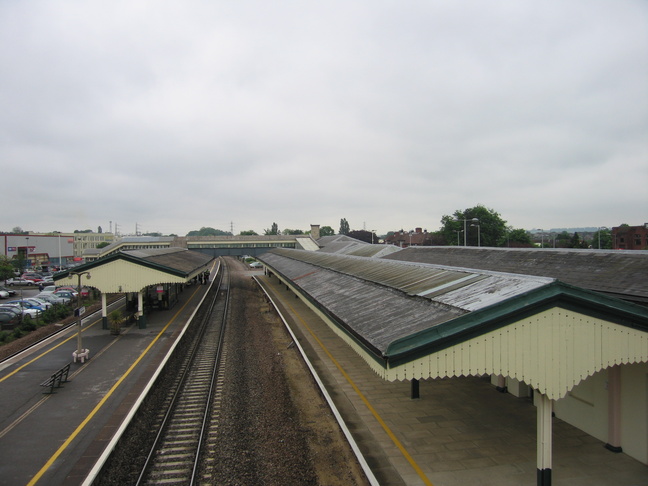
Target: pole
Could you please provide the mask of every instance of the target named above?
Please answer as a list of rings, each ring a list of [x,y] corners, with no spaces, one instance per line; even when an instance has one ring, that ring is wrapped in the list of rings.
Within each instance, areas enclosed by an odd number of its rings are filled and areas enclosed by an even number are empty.
[[[77,292],[78,292],[77,299],[77,310],[78,314],[77,331],[78,329],[77,336],[77,357],[83,353],[82,342],[82,327],[81,304],[81,273],[77,274],[78,279]]]
[[[468,220],[464,219],[464,246],[467,246],[467,227],[466,225],[467,221]]]

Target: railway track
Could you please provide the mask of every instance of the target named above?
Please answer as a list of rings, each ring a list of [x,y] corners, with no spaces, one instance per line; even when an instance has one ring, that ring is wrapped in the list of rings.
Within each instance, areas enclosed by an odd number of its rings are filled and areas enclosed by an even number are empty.
[[[224,331],[228,313],[229,297],[229,273],[226,265],[223,265],[217,277],[218,281],[213,290],[214,296],[201,314],[199,325],[193,333],[190,344],[182,359],[173,381],[168,388],[164,404],[159,410],[153,424],[153,428],[157,433],[138,478],[136,484],[141,485],[192,485],[199,481],[199,472],[203,442],[210,440],[208,432],[211,426],[217,422],[218,410],[213,407],[214,398],[218,389],[219,368],[222,352]]]

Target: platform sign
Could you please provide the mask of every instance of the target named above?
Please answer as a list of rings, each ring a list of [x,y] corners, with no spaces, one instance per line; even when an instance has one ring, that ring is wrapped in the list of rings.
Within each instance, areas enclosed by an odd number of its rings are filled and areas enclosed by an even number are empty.
[[[163,293],[164,291],[163,286],[159,285],[156,288],[156,292],[159,293]]]
[[[86,310],[85,306],[81,306],[83,307],[76,308],[74,311],[74,316],[77,317],[84,315]]]

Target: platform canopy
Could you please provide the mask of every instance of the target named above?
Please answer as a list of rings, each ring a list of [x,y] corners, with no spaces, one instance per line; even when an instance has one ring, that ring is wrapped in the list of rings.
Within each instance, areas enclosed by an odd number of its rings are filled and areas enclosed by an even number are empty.
[[[648,362],[648,312],[647,308],[561,282],[554,278],[317,252],[276,249],[259,257],[266,267],[327,318],[330,326],[358,352],[377,373],[388,381],[488,374],[508,376],[523,381],[551,399],[560,399],[582,380],[602,369],[618,364]]]
[[[157,285],[173,283],[184,283],[209,270],[214,257],[182,248],[159,248],[118,252],[97,260],[76,266],[72,269],[56,273],[53,279],[57,285],[77,286],[81,274],[81,283],[95,288],[104,293],[139,292],[147,287]]]

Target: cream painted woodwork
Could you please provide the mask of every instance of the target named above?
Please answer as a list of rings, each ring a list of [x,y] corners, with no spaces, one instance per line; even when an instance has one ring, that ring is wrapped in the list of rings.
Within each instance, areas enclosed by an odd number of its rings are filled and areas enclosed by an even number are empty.
[[[138,264],[123,260],[116,260],[103,265],[97,266],[89,271],[91,279],[87,281],[85,276],[82,277],[82,285],[87,285],[96,288],[104,293],[139,292],[148,286],[166,283],[184,283],[205,270],[201,268],[187,278],[175,275],[144,265]],[[64,284],[69,281],[71,285],[76,286],[78,279],[73,273],[71,279],[58,280],[56,284]]]
[[[394,368],[383,369],[384,377],[388,381],[488,374],[501,374],[524,382],[554,401],[562,398],[580,382],[598,371],[613,365],[648,362],[648,333],[560,308],[553,308],[517,322]]]

